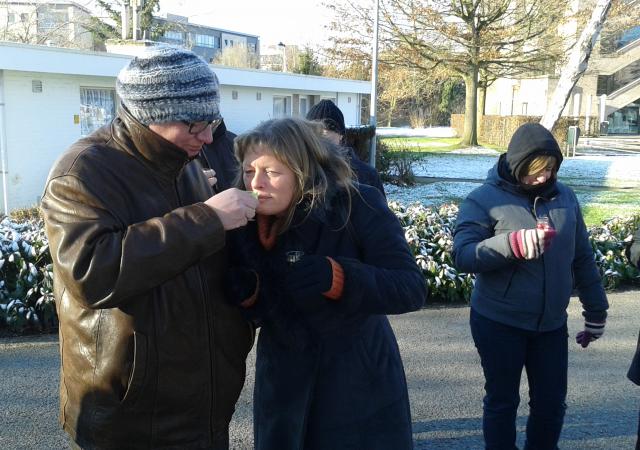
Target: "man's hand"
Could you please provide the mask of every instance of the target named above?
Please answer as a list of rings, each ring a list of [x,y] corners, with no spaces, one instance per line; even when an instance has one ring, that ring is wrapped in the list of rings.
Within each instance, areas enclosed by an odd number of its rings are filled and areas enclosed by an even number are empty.
[[[213,209],[219,217],[225,230],[231,230],[246,225],[248,221],[255,217],[255,210],[258,205],[258,200],[249,192],[235,188],[231,188],[213,196],[204,202],[205,204]]]

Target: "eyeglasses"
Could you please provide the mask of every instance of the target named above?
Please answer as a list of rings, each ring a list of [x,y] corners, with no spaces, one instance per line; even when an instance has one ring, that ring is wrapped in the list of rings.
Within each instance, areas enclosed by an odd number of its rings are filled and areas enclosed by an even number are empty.
[[[191,122],[182,120],[181,122],[188,126],[188,130],[189,134],[193,135],[197,135],[201,133],[211,125],[212,134],[216,130],[223,120],[224,119],[220,118],[215,120],[209,121]]]

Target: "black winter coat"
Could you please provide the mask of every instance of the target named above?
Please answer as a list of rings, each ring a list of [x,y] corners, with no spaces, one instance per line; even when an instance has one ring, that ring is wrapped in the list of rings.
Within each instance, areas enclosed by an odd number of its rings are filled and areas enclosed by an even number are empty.
[[[203,167],[213,169],[216,173],[217,183],[213,187],[215,192],[221,192],[233,186],[239,173],[239,164],[234,155],[234,144],[235,134],[227,130],[224,120],[214,132],[212,143],[204,146],[198,157],[198,159]]]
[[[627,375],[630,380],[640,386],[640,335],[639,333],[638,344],[632,362]],[[635,232],[632,245],[628,249],[627,255],[631,263],[640,268],[640,228]]]
[[[356,176],[357,180],[360,184],[365,184],[376,188],[386,197],[383,185],[379,175],[376,169],[358,158],[354,150],[350,147],[346,147],[347,153],[347,158],[352,169]]]
[[[416,310],[422,306],[427,294],[424,278],[415,262],[398,221],[376,189],[361,184],[360,195],[354,195],[349,224],[345,226],[343,202],[345,195],[338,194],[332,200],[328,209],[314,212],[300,223],[301,210],[288,231],[279,236],[274,249],[266,252],[258,242],[256,225],[251,224],[233,237],[233,245],[240,249],[246,265],[254,266],[260,274],[261,295],[252,312],[262,323],[257,349],[254,413],[255,448],[259,450],[306,449],[412,449],[411,419],[404,371],[397,343],[386,314],[398,314]],[[296,306],[309,299],[290,298],[281,280],[284,272],[284,253],[289,250],[302,250],[307,254],[331,256],[343,267],[345,275],[343,294],[338,301],[327,301],[312,312]]]

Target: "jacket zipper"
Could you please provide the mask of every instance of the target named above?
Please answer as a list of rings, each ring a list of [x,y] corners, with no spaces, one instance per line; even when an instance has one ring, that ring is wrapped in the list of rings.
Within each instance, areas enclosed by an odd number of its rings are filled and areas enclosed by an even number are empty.
[[[544,277],[543,278],[543,307],[542,312],[538,320],[537,326],[537,330],[540,330],[545,314],[547,301],[546,283],[547,279],[546,272],[546,266],[543,253],[540,257],[543,268]],[[536,196],[533,205],[532,210],[534,217],[537,223],[538,218],[536,206],[536,203],[540,200],[548,201],[549,200],[543,197]]]
[[[213,349],[214,341],[214,336],[212,332],[213,326],[213,316],[211,313],[208,302],[208,298],[205,279],[200,262],[196,266],[200,283],[201,295],[206,318],[208,345],[211,383],[211,396],[209,418],[210,437],[213,444],[215,438],[214,434],[214,430],[211,424],[214,422],[214,417],[215,391],[216,381],[213,358],[214,353]],[[177,186],[177,178],[174,182],[174,188],[179,206],[184,206],[180,196],[179,190]]]

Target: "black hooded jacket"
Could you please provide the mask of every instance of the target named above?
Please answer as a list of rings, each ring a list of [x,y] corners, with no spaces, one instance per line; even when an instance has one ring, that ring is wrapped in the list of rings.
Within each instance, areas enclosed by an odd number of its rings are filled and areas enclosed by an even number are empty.
[[[500,177],[512,184],[517,185],[523,194],[533,198],[540,196],[549,198],[557,192],[556,185],[556,174],[563,160],[562,153],[554,137],[548,130],[538,123],[527,123],[518,128],[510,141],[507,152],[499,157],[498,170]],[[553,156],[557,162],[557,166],[552,178],[543,184],[534,186],[525,186],[520,183],[520,178],[524,175],[523,171],[527,168],[532,160],[540,156]]]
[[[217,184],[213,187],[216,193],[228,189],[234,185],[239,172],[239,164],[234,155],[234,146],[233,142],[236,134],[228,131],[223,121],[214,132],[212,143],[204,146],[198,158],[201,164],[205,168],[210,168],[216,171]]]
[[[605,321],[608,304],[577,198],[572,190],[552,177],[548,182],[530,189],[515,181],[515,175],[527,160],[538,155],[550,155],[562,160],[558,146],[550,132],[538,124],[525,124],[515,132],[507,152],[490,171],[484,184],[471,192],[460,206],[453,241],[453,255],[459,271],[477,274],[471,300],[471,307],[482,316],[510,326],[533,331],[553,331],[566,324],[569,299],[576,288],[583,306],[585,319],[600,323]],[[515,257],[509,242],[509,234],[517,230],[535,228],[537,216],[546,215],[557,232],[552,244],[540,258],[525,261]]]

